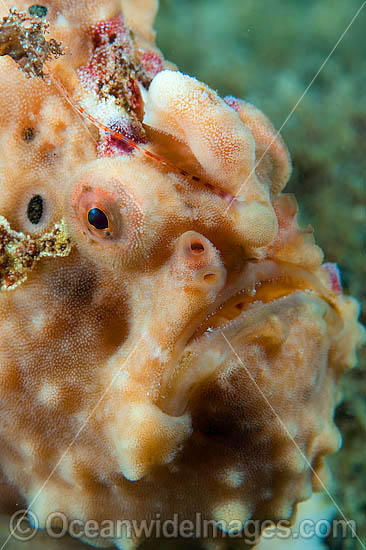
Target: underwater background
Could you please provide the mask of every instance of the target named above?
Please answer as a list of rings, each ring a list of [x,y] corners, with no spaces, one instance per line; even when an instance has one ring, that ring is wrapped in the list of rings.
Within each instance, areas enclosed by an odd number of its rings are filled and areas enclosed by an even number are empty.
[[[348,26],[363,3],[359,0],[161,0],[156,26],[158,44],[166,58],[176,63],[180,70],[196,77],[218,91],[221,96],[234,95],[252,102],[265,113],[278,129],[285,123],[281,132],[291,153],[293,161],[293,174],[286,191],[295,193],[300,207],[302,224],[314,226],[316,241],[325,252],[326,261],[337,262],[341,270],[344,290],[358,298],[362,306],[361,321],[365,324],[366,276],[365,246],[366,242],[366,87],[365,54],[366,5],[346,32]],[[366,541],[366,448],[365,441],[366,419],[366,348],[359,352],[359,366],[346,374],[343,381],[344,398],[336,413],[336,422],[343,434],[343,446],[340,452],[328,459],[333,475],[330,492],[346,517],[356,522],[358,537]],[[30,542],[8,541],[7,550],[54,549],[58,548],[79,549],[87,547],[67,537],[59,541],[38,537]],[[361,544],[351,536],[346,539],[328,539],[325,543],[330,550],[361,550]],[[320,71],[308,91],[304,93],[321,67]],[[6,523],[3,519],[1,529],[4,534]],[[174,541],[170,547],[179,548]],[[339,44],[327,59],[340,38]]]
[[[285,190],[295,193],[300,208],[301,224],[314,226],[316,240],[325,253],[326,261],[336,262],[340,268],[345,291],[358,298],[362,305],[361,322],[365,325],[366,287],[366,76],[365,55],[366,5],[346,32],[348,26],[363,3],[359,0],[161,0],[156,26],[158,44],[166,57],[177,64],[179,69],[205,82],[222,96],[233,95],[250,101],[267,115],[277,129],[283,124],[321,67],[320,72],[281,131],[293,159],[293,175]],[[355,521],[359,538],[366,542],[366,355],[364,347],[359,353],[359,366],[345,374],[343,381],[344,400],[336,412],[336,422],[342,433],[343,445],[339,453],[328,459],[333,476],[330,492],[346,517]],[[327,545],[333,550],[361,550],[361,544],[351,537],[343,540],[328,540]],[[329,55],[339,39],[339,44],[326,62]]]

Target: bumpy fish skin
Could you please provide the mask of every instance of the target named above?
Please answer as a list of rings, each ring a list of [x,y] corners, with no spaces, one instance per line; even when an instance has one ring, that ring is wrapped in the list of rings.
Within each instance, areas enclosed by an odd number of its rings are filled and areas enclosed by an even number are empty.
[[[38,75],[26,74],[20,58],[5,48],[0,58],[0,277],[0,423],[1,509],[8,512],[21,504],[35,513],[42,528],[53,511],[62,511],[69,519],[147,520],[174,516],[194,521],[197,513],[233,534],[246,519],[291,519],[297,504],[325,486],[326,476],[324,457],[340,448],[340,436],[332,418],[338,398],[337,385],[342,373],[356,363],[355,351],[364,340],[356,301],[343,295],[335,266],[323,263],[323,254],[314,242],[311,228],[298,228],[296,199],[282,191],[291,173],[288,149],[264,114],[247,102],[232,98],[222,99],[206,85],[174,69],[154,45],[153,23],[158,5],[154,0],[54,0],[46,5],[50,37],[64,48],[64,55],[46,63]],[[62,228],[62,247],[18,267],[27,246],[38,252],[55,228]],[[140,544],[121,535],[90,540],[94,545],[124,548]],[[136,149],[78,115],[77,107],[134,142]],[[2,2],[1,13],[6,19],[11,2]],[[19,1],[16,10],[27,12],[30,3]]]

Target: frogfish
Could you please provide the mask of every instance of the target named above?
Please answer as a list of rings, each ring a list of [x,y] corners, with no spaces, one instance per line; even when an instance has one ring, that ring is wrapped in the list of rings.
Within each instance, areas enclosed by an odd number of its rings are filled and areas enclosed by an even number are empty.
[[[249,520],[293,520],[298,503],[327,488],[326,456],[341,447],[341,437],[333,419],[342,373],[356,364],[356,351],[364,339],[357,300],[343,294],[337,265],[323,262],[323,253],[315,243],[312,228],[299,227],[295,196],[282,192],[292,172],[288,149],[268,118],[251,103],[232,97],[223,98],[201,81],[180,72],[156,47],[153,27],[157,0],[52,0],[36,5],[27,0],[1,2],[0,56],[0,510],[8,515],[21,507],[37,518],[39,528],[45,527],[52,513],[62,511],[69,520],[143,521],[200,518],[217,524],[220,530],[215,549],[240,540],[240,533]],[[98,547],[136,548],[144,536],[112,533],[82,539]]]

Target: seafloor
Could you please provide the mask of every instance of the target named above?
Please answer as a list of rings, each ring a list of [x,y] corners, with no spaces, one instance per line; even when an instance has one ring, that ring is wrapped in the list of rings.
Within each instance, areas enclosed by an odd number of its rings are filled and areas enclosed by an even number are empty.
[[[249,100],[266,113],[278,129],[283,125],[282,133],[292,155],[294,170],[287,190],[296,194],[301,210],[301,218],[304,224],[310,223],[314,228],[317,241],[325,252],[327,261],[337,262],[341,270],[345,292],[357,296],[363,307],[361,318],[365,324],[366,288],[366,224],[366,82],[365,57],[366,5],[346,30],[362,5],[360,0],[162,0],[157,26],[158,43],[166,57],[177,63],[181,70],[206,82],[222,95],[231,94]],[[366,358],[365,349],[360,353],[359,366],[344,377],[344,401],[337,410],[336,421],[343,434],[343,449],[330,460],[334,480],[330,491],[345,516],[356,521],[360,539],[366,541],[366,447],[365,442]],[[343,540],[329,540],[327,545],[334,550],[356,550],[362,547],[354,537]]]
[[[222,95],[231,94],[247,99],[263,110],[279,129],[283,124],[282,133],[292,154],[294,171],[287,190],[295,193],[301,208],[301,217],[304,224],[310,223],[315,227],[317,241],[324,250],[328,261],[337,262],[341,269],[345,291],[357,297],[364,307],[366,303],[365,221],[366,159],[366,78],[364,56],[366,20],[366,5],[347,31],[348,26],[362,4],[361,0],[160,0],[161,7],[157,23],[158,43],[167,58],[177,63],[181,70],[206,82]],[[334,475],[330,492],[343,514],[356,522],[358,537],[366,539],[366,457],[365,439],[366,355],[363,349],[358,367],[344,377],[344,400],[336,412],[337,423],[343,433],[343,449],[329,461]],[[80,544],[67,538],[58,543],[38,536],[33,542],[8,541],[7,550],[39,548],[81,548]],[[361,545],[355,538],[337,539],[331,537],[325,542],[331,550],[361,550]],[[4,534],[6,523],[2,519],[0,529]],[[366,322],[365,308],[362,319]]]

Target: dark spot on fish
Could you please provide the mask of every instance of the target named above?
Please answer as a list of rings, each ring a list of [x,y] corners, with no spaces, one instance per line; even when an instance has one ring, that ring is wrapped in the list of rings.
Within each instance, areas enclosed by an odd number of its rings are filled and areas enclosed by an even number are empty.
[[[29,127],[28,127],[23,130],[22,137],[24,141],[29,142],[33,141],[33,140],[35,136],[35,132],[33,128]]]
[[[80,306],[90,304],[97,289],[97,279],[95,271],[89,266],[75,266],[68,265],[60,267],[56,271],[52,273],[51,280],[52,295],[60,304],[65,303],[71,303],[76,311]]]
[[[31,6],[28,8],[28,11],[31,16],[35,16],[41,18],[45,17],[46,16],[48,11],[47,7],[40,5],[36,4]]]
[[[27,216],[29,220],[32,224],[38,224],[40,221],[42,217],[43,213],[43,200],[41,196],[39,195],[34,195],[31,199],[28,204],[27,211]]]

